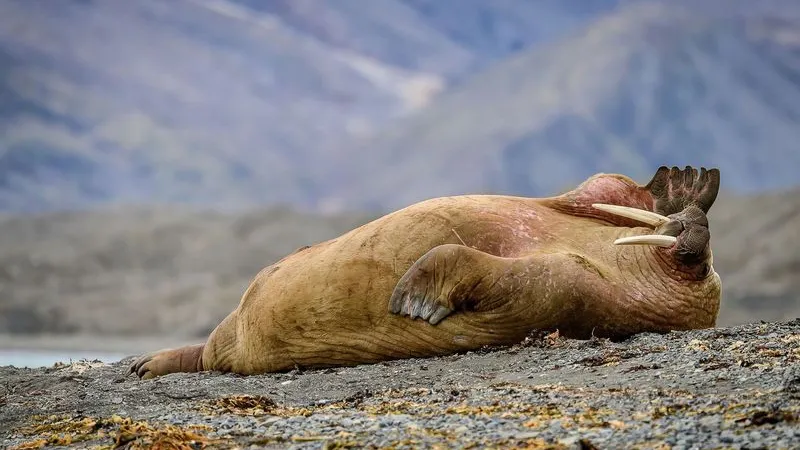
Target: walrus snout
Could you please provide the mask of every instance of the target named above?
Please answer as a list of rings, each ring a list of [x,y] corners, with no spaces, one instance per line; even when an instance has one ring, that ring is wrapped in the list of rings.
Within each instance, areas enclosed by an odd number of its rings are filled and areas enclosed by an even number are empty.
[[[677,239],[674,251],[675,257],[686,265],[700,264],[707,258],[710,239],[709,223],[705,211],[694,205],[690,205],[680,212],[669,216],[671,220],[655,230],[660,234],[673,236]]]
[[[686,207],[683,211],[667,216],[645,210],[617,205],[601,204],[593,204],[594,208],[616,215],[636,220],[645,224],[654,229],[654,234],[631,236],[617,239],[613,244],[620,245],[650,245],[662,247],[671,247],[676,246],[676,256],[688,263],[693,259],[698,258],[703,255],[710,240],[710,234],[708,228],[708,220],[703,210],[693,204]]]
[[[711,258],[709,222],[705,213],[696,203],[691,203],[680,212],[665,216],[649,211],[616,205],[600,204],[593,204],[595,208],[609,213],[639,221],[654,229],[654,234],[639,235],[620,238],[614,241],[614,245],[649,245],[665,248],[680,265],[691,272],[696,272],[701,279],[709,274],[707,262]]]

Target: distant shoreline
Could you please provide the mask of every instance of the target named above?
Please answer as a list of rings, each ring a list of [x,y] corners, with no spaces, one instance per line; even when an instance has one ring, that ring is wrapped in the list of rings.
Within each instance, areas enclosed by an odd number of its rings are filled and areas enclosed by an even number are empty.
[[[116,336],[79,334],[75,335],[38,335],[0,334],[0,350],[58,351],[63,352],[77,351],[86,352],[115,353],[134,355],[149,351],[191,344],[200,342],[202,339],[191,341],[185,338],[158,336],[154,337],[140,336]]]

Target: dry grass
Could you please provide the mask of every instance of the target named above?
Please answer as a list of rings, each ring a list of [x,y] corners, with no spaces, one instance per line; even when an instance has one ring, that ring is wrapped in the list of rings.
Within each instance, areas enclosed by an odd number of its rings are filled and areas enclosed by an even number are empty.
[[[98,449],[111,449],[124,448],[128,450],[153,449],[194,450],[222,441],[209,438],[204,434],[209,428],[201,426],[180,427],[168,424],[154,425],[144,421],[136,421],[116,415],[108,418],[75,417],[63,416],[35,417],[31,419],[40,424],[20,430],[22,434],[35,438],[11,449],[13,450],[33,450],[49,446],[68,446],[79,443],[92,444]]]

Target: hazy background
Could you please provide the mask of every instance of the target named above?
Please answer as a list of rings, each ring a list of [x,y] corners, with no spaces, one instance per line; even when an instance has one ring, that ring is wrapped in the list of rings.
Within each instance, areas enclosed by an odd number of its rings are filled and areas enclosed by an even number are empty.
[[[201,339],[237,304],[250,279],[265,266],[298,247],[331,238],[385,212],[434,196],[467,193],[502,193],[545,197],[570,187],[598,171],[623,173],[645,183],[660,164],[720,167],[724,191],[710,214],[715,264],[725,283],[720,325],[800,317],[800,2],[793,0],[141,0],[1,0],[0,11],[0,348],[25,347],[135,351]]]

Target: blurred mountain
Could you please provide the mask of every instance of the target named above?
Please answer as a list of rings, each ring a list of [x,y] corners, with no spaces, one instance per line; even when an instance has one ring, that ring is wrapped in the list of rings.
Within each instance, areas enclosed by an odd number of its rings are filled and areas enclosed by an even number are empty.
[[[489,4],[475,0],[448,2],[417,0],[344,0],[333,2],[314,0],[146,0],[127,2],[76,0],[53,2],[9,0],[0,2],[0,210],[22,211],[83,208],[100,202],[220,204],[314,203],[320,194],[318,180],[331,166],[351,163],[332,153],[337,143],[368,134],[425,105],[441,90],[496,60],[538,42],[557,38],[613,4],[614,0],[597,0],[585,6],[583,0],[531,2],[504,0]]]
[[[153,334],[186,337],[206,334],[237,305],[251,279],[264,267],[299,248],[335,237],[371,219],[363,214],[318,215],[298,213],[285,208],[246,211],[233,214],[191,208],[126,206],[87,211],[0,216],[0,235],[4,237],[0,250],[0,333],[21,334],[48,333],[52,334],[137,335]]]
[[[739,197],[722,193],[709,213],[715,269],[723,279],[723,305],[720,316],[721,323],[744,323],[759,320],[774,320],[780,317],[789,318],[800,317],[800,189],[796,188],[780,192]]]
[[[722,170],[725,188],[744,193],[783,188],[800,184],[800,32],[800,3],[774,2],[708,2],[631,2],[603,16],[568,37],[512,55],[437,97],[430,105],[389,128],[343,150],[347,161],[359,160],[358,164],[343,165],[326,192],[331,193],[319,205],[332,210],[345,206],[396,208],[433,196],[479,191],[547,196],[599,172],[619,172],[638,178],[648,178],[660,164],[717,166]]]
[[[332,211],[368,208],[385,211],[431,196],[470,192],[548,195],[599,171],[621,172],[642,179],[662,164],[716,165],[724,171],[726,188],[746,192],[781,188],[799,183],[800,153],[794,148],[800,134],[800,3],[795,1],[691,0],[495,0],[344,0],[333,2],[317,0],[143,0],[134,2],[9,0],[0,2],[0,209],[10,212],[84,209],[100,204],[179,204],[232,207],[281,204]]]
[[[32,335],[37,333],[133,336],[167,336],[184,339],[204,337],[236,306],[250,281],[261,269],[302,246],[333,238],[375,217],[362,214],[308,215],[283,208],[232,213],[222,213],[188,208],[128,207],[86,212],[61,212],[0,218],[0,318],[0,334]],[[724,295],[718,324],[723,325],[768,320],[787,320],[800,315],[800,189],[780,193],[754,196],[737,196],[722,192],[710,215],[715,268],[723,280]]]

